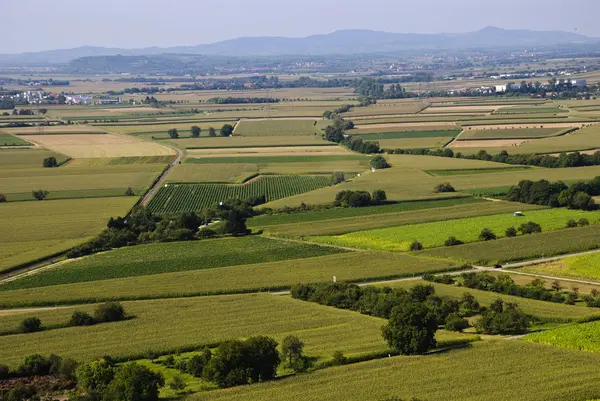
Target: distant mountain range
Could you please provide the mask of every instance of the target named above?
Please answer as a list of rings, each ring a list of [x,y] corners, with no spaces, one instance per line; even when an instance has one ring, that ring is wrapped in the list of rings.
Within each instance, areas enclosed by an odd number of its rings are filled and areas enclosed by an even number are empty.
[[[170,47],[165,48],[153,47],[137,49],[126,49],[86,46],[73,49],[47,51],[6,55],[0,55],[0,62],[4,64],[29,64],[66,63],[72,60],[85,57],[122,55],[127,56],[170,54],[197,54],[217,56],[268,56],[291,55],[303,56],[314,55],[329,55],[338,54],[343,55],[377,53],[395,53],[411,50],[442,50],[480,48],[493,49],[514,47],[535,48],[571,44],[599,43],[600,39],[562,31],[509,30],[495,27],[488,27],[478,31],[459,34],[414,34],[392,33],[368,30],[342,30],[324,35],[314,35],[302,38],[270,37],[245,37],[203,45]]]

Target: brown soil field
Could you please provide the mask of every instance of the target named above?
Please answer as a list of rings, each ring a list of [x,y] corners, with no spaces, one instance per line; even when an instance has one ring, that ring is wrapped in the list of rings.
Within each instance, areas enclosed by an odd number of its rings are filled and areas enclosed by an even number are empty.
[[[455,141],[448,146],[450,148],[476,148],[497,147],[518,146],[524,143],[529,141],[527,140],[475,140],[471,141],[465,140],[467,141]]]

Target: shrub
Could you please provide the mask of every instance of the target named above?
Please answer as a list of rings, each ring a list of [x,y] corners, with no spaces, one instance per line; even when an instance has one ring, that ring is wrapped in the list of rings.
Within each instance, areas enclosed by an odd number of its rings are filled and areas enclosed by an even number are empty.
[[[449,331],[461,332],[470,326],[467,320],[460,316],[460,313],[455,312],[448,315],[445,320],[444,328]]]
[[[176,129],[169,129],[168,131],[168,135],[173,139],[177,139],[179,137],[178,130]]]
[[[0,380],[2,380],[6,379],[10,377],[10,370],[8,366],[3,364],[0,364]]]
[[[415,240],[411,243],[409,250],[410,248],[410,251],[418,251],[423,250],[423,246],[419,241]]]
[[[100,323],[105,322],[109,322],[120,321],[125,319],[125,311],[123,307],[120,303],[116,302],[107,302],[97,307],[94,312],[94,317],[96,321]]]
[[[229,124],[224,124],[226,125],[223,125],[220,131],[221,136],[228,137],[232,135],[234,130],[234,128],[233,126]]]
[[[585,218],[582,218],[577,222],[578,226],[582,227],[585,226],[589,226],[590,224],[589,220]]]
[[[333,173],[331,179],[331,185],[336,185],[345,182],[345,178],[344,173],[340,172],[335,172],[337,173]]]
[[[387,199],[387,195],[385,191],[380,189],[379,190],[375,190],[372,194],[372,204],[376,205],[380,205],[384,203]]]
[[[22,376],[41,376],[48,375],[51,367],[52,363],[49,359],[43,356],[38,354],[34,354],[26,357],[23,363],[19,366],[18,370],[18,374]]]
[[[55,157],[53,156],[46,158],[43,161],[43,167],[48,168],[57,167],[58,165],[58,163]]]
[[[0,203],[3,203],[7,201],[7,199],[5,195],[4,194],[0,194]]]
[[[486,228],[484,228],[481,232],[478,238],[479,238],[480,241],[485,241],[496,240],[497,238],[495,234],[490,230]]]
[[[158,401],[159,397],[159,390],[165,383],[163,375],[152,371],[146,367],[133,362],[129,362],[118,369],[106,392],[105,400],[126,401]]]
[[[506,229],[505,233],[506,237],[516,237],[518,232],[517,231],[514,227],[510,227]]]
[[[519,228],[519,231],[523,234],[529,234],[538,233],[542,232],[542,229],[540,225],[534,222],[523,223]]]
[[[72,315],[70,322],[71,327],[72,326],[88,326],[92,325],[96,323],[93,317],[87,313],[85,312],[79,311],[75,311]]]
[[[566,228],[573,228],[578,227],[578,223],[574,219],[569,219],[566,225]]]
[[[32,318],[27,318],[22,321],[20,326],[23,333],[29,333],[41,331],[41,321],[39,318],[35,317],[30,317]]]
[[[339,351],[335,351],[332,356],[332,363],[335,365],[343,365],[347,363],[347,357],[342,353],[344,352],[337,350]]]
[[[372,168],[376,170],[385,169],[391,167],[387,161],[383,156],[376,156],[371,159],[370,164]]]
[[[48,191],[39,189],[41,190],[33,190],[32,192],[32,196],[37,200],[44,200],[47,196],[49,193]]]
[[[445,246],[449,247],[450,246],[455,246],[464,244],[462,241],[453,236],[450,236],[445,242]]]
[[[497,299],[490,307],[490,309],[483,313],[481,317],[476,324],[476,328],[478,332],[488,334],[520,334],[526,332],[529,325],[529,317],[519,309],[516,304],[508,303],[505,305],[501,299]]]
[[[129,186],[125,192],[125,196],[135,196],[135,194],[132,188],[130,187]]]
[[[197,377],[202,377],[204,368],[209,362],[212,357],[211,350],[205,347],[199,355],[195,355],[187,361],[185,367],[185,371],[191,375]]]
[[[204,227],[200,229],[197,234],[198,238],[204,239],[209,238],[213,238],[217,236],[217,232],[215,232],[215,231],[205,227]]]
[[[442,183],[435,186],[434,191],[434,192],[439,193],[445,193],[452,192],[456,192],[455,188],[449,183],[447,182],[443,183]]]
[[[185,380],[181,374],[175,374],[172,379],[169,383],[169,387],[173,390],[176,391],[180,391],[184,390],[187,385],[185,381]]]

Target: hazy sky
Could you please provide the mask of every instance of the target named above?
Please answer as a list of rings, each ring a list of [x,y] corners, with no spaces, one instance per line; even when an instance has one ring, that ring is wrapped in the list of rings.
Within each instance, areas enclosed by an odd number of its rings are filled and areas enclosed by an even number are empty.
[[[600,38],[600,25],[597,21],[600,10],[600,0],[468,0],[219,0],[5,0],[0,8],[0,53],[14,53],[90,45],[128,48],[154,46],[192,45],[213,42],[243,36],[289,36],[296,37],[354,28],[371,29],[393,32],[428,33],[472,31],[491,25],[507,28],[524,28],[538,30],[553,29],[578,32]]]

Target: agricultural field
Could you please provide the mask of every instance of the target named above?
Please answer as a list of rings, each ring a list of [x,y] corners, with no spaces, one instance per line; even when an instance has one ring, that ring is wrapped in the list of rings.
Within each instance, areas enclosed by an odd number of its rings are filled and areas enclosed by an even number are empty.
[[[33,145],[31,143],[16,136],[10,134],[4,133],[0,130],[0,147],[7,146],[29,146]]]
[[[11,148],[2,148],[0,151],[0,165],[3,170],[14,170],[24,168],[33,168],[42,167],[42,163],[45,158],[51,157],[55,157],[58,163],[62,163],[68,159],[68,157],[57,153],[38,148],[33,149]]]
[[[423,149],[443,148],[447,145],[453,141],[454,137],[430,137],[428,138],[397,139],[389,139],[379,140],[380,147],[384,149],[416,149],[418,148]]]
[[[331,176],[325,175],[261,175],[242,184],[225,185],[221,184],[168,184],[160,189],[149,205],[149,210],[159,213],[164,212],[174,213],[188,211],[200,211],[230,199],[248,199],[254,197],[264,196],[267,201],[272,201],[329,186],[331,181]]]
[[[270,157],[274,156],[278,157],[285,156],[323,156],[346,155],[350,155],[354,156],[351,151],[344,147],[340,146],[312,146],[307,146],[250,147],[236,148],[193,149],[187,151],[188,158],[201,158],[205,159],[216,158],[245,157]]]
[[[49,255],[67,250],[92,238],[102,230],[110,217],[126,214],[138,199],[134,197],[78,199],[68,200],[49,200],[23,203],[19,202],[0,204],[0,220],[4,229],[0,233],[0,241],[3,245],[0,249],[0,271]]]
[[[167,139],[160,142],[170,144],[181,149],[187,149],[189,150],[198,149],[244,148],[265,147],[296,146],[321,146],[330,147],[334,145],[325,141],[318,135],[310,136],[251,136],[212,137],[186,138],[181,137],[175,140]]]
[[[179,122],[180,118],[170,121],[151,121],[145,122],[133,121],[130,123],[123,123],[125,122],[95,126],[100,130],[113,133],[143,137],[147,139],[169,139],[168,131],[171,129],[177,129],[179,134],[182,139],[191,136],[191,126],[197,126],[201,128],[201,138],[208,138],[208,129],[213,126],[217,131],[225,124],[229,124],[235,126],[236,120],[208,121],[197,120],[192,119],[188,122]]]
[[[309,283],[330,281],[334,275],[338,281],[359,282],[419,276],[425,273],[436,273],[458,269],[456,262],[440,259],[417,258],[409,255],[383,252],[357,252],[339,253],[327,256],[314,256],[305,258],[214,268],[209,268],[122,278],[66,284],[47,285],[51,279],[58,283],[66,281],[50,271],[39,273],[40,277],[32,277],[26,281],[23,279],[0,286],[0,305],[7,307],[37,306],[63,304],[90,303],[109,300],[145,299],[258,292],[284,290],[299,282]],[[98,268],[100,272],[106,272],[109,268],[118,269],[121,265],[120,260],[115,258],[92,259],[90,264],[98,260],[104,260],[106,266]],[[146,270],[151,269],[155,272],[170,269],[160,261],[150,262]],[[253,257],[241,263],[247,263],[257,259]],[[15,289],[28,284],[31,288]],[[120,255],[127,256],[128,252],[124,251]],[[289,255],[296,258],[302,255]],[[83,281],[89,277],[82,276]]]
[[[162,243],[142,245],[131,248],[122,248],[84,258],[25,278],[0,285],[0,291],[18,288],[29,288],[59,284],[83,282],[192,270],[213,269],[230,266],[323,256],[347,252],[340,249],[315,245],[273,240],[257,236],[251,236],[240,238],[231,238],[185,242],[170,244]]]
[[[291,120],[283,119],[281,120],[243,120],[238,123],[234,131],[234,136],[301,136],[320,135],[316,120]]]
[[[536,343],[555,346],[556,347],[596,353],[600,352],[600,322],[591,322],[583,324],[567,326],[532,334],[525,337],[525,340]]]
[[[593,254],[582,255],[541,264],[524,267],[518,271],[529,273],[563,277],[586,280],[600,280],[600,253],[591,253]]]
[[[438,257],[482,265],[492,265],[496,263],[516,262],[585,251],[600,248],[600,226],[592,226],[554,231],[527,236],[520,236],[512,238],[505,238],[487,242],[478,242],[452,247],[437,248],[420,252],[419,255],[430,257]]]
[[[480,139],[484,140],[489,139],[534,139],[554,136],[558,136],[567,131],[567,129],[559,128],[528,128],[524,129],[488,129],[484,130],[470,129],[465,129],[458,139],[459,141],[468,140],[475,140]]]
[[[394,357],[323,370],[307,375],[301,375],[279,381],[197,394],[189,398],[193,401],[248,401],[272,399],[283,401],[294,401],[300,399],[310,401],[331,401],[343,399],[348,401],[377,400],[400,398],[409,400],[413,397],[429,401],[442,401],[453,400],[476,401],[484,400],[497,401],[524,399],[531,401],[566,400],[590,400],[600,396],[600,391],[594,381],[599,375],[594,367],[600,362],[600,355],[586,354],[518,341],[494,341],[476,343],[470,347],[432,355],[412,357]],[[532,369],[532,356],[535,356],[535,369]],[[468,374],[459,367],[468,367]]]
[[[359,137],[365,140],[376,140],[399,139],[435,138],[438,137],[456,137],[462,130],[428,130],[406,131],[387,131],[368,133],[363,133],[364,130],[352,130],[348,132],[354,137]]]

